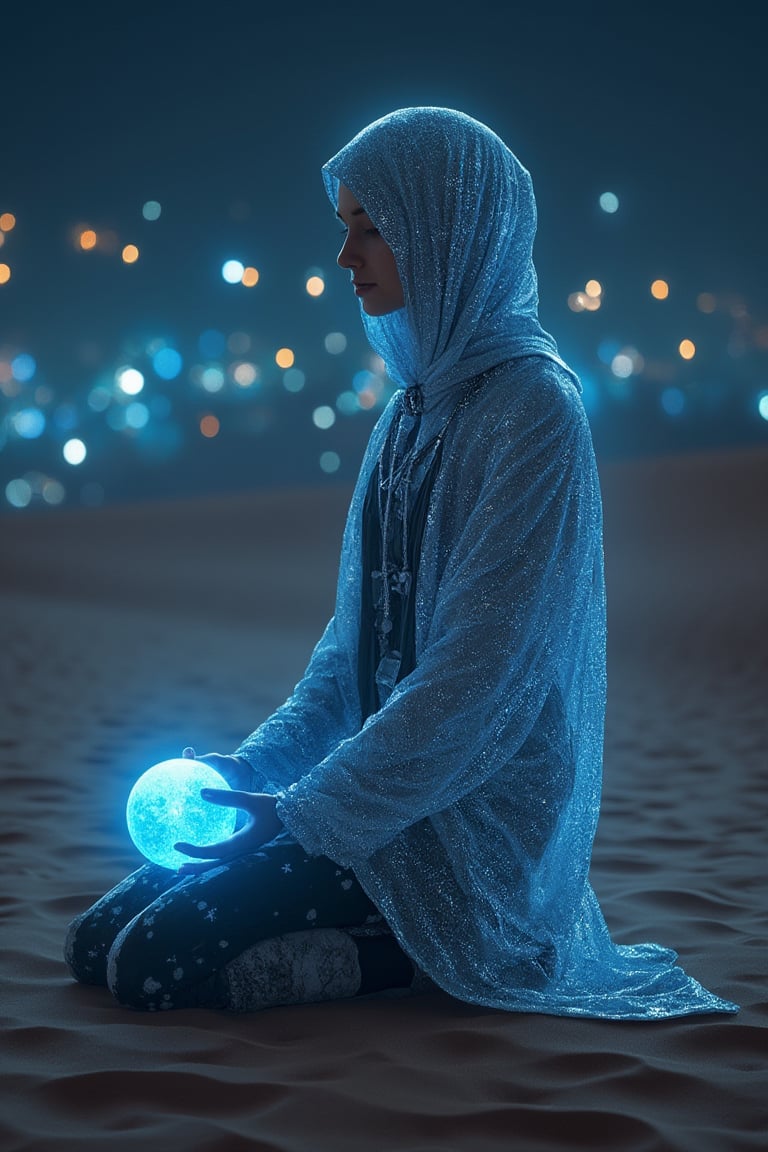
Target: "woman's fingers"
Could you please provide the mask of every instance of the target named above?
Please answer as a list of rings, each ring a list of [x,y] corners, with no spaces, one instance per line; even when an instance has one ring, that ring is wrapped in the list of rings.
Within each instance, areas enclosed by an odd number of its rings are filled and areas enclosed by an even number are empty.
[[[184,842],[173,844],[176,850],[186,855],[199,859],[227,859],[242,854],[247,851],[254,851],[254,847],[248,844],[250,828],[246,827],[226,839],[209,845],[195,845]]]
[[[241,808],[249,812],[252,808],[253,794],[232,789],[224,789],[202,788],[200,794],[206,801],[223,806]]]

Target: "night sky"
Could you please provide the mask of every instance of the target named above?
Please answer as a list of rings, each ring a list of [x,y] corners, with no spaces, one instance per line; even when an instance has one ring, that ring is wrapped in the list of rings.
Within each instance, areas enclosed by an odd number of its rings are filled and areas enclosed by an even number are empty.
[[[349,482],[372,424],[389,392],[368,353],[347,276],[334,266],[340,236],[318,172],[322,163],[368,122],[400,106],[434,104],[460,108],[496,130],[532,172],[539,208],[538,265],[542,320],[582,378],[599,455],[609,456],[768,441],[768,285],[766,114],[768,100],[761,5],[552,3],[270,4],[225,0],[213,3],[17,3],[2,10],[0,211],[16,218],[0,250],[0,373],[0,513],[282,484]],[[230,257],[259,269],[259,283],[251,289],[222,280],[221,265]],[[602,285],[599,309],[574,313],[567,303],[592,278]],[[163,346],[178,352],[182,367],[171,380],[153,374],[152,355]],[[115,384],[115,371],[135,366],[146,378],[141,393],[127,398]],[[348,402],[370,368],[376,377],[375,404],[360,411]],[[304,379],[286,382],[273,354],[289,346]],[[73,437],[88,447],[82,464],[67,463],[61,449]],[[217,392],[200,385],[200,372],[217,364],[226,380]],[[630,378],[615,375],[613,357],[628,351],[637,357]],[[232,381],[234,366],[253,364],[257,379],[246,387]],[[331,331],[347,335],[346,351],[330,354],[323,342]],[[304,282],[313,271],[326,281],[321,297],[309,297]],[[101,237],[95,250],[83,251],[77,239],[86,227]],[[609,190],[619,198],[618,212],[602,212],[598,197]],[[668,282],[669,298],[655,301],[648,289],[656,278]],[[230,343],[219,353],[199,340],[211,331]],[[162,205],[159,220],[144,220],[141,208],[150,199]],[[140,248],[135,265],[120,259],[128,242]],[[206,415],[218,421],[217,436],[200,435]],[[697,346],[689,362],[677,350],[685,337]],[[317,426],[317,408],[331,409],[332,426]],[[120,426],[130,402],[133,424]],[[100,388],[106,410],[91,397]]]

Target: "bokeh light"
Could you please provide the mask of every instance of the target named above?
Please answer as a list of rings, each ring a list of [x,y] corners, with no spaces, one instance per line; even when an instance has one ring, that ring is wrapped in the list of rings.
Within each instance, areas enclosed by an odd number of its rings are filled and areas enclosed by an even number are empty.
[[[29,382],[34,377],[37,367],[36,361],[34,357],[25,353],[20,353],[11,360],[11,368],[14,378],[23,383]]]
[[[181,355],[174,347],[162,347],[155,352],[152,358],[153,369],[156,375],[162,379],[167,380],[175,379],[182,372],[183,362]]]
[[[674,387],[670,387],[663,390],[660,397],[660,402],[662,407],[666,414],[673,417],[681,415],[685,407],[685,396],[681,389]]]
[[[144,203],[142,207],[142,215],[146,221],[156,221],[160,217],[162,209],[160,202],[153,200],[149,200]]]
[[[230,284],[237,284],[241,282],[245,271],[245,267],[242,262],[234,259],[229,259],[222,264],[221,274],[223,279]]]
[[[716,297],[712,294],[707,292],[703,292],[698,294],[696,302],[698,310],[706,314],[711,314],[716,310],[717,304]]]
[[[317,428],[323,430],[327,430],[335,423],[336,415],[333,409],[327,405],[322,405],[314,409],[312,416],[312,421]]]
[[[133,244],[126,244],[122,250],[121,257],[124,263],[129,264],[135,263],[139,257],[139,250],[137,246]]]
[[[658,300],[663,300],[668,298],[669,294],[669,285],[664,279],[655,279],[650,286],[651,295]]]
[[[595,279],[589,279],[585,286],[585,292],[587,296],[593,299],[599,298],[602,294],[603,290],[601,283]]]
[[[220,430],[220,421],[214,414],[207,414],[200,419],[199,426],[200,431],[203,437],[210,439],[216,437]]]
[[[305,373],[296,368],[291,368],[283,373],[283,387],[290,393],[297,393],[303,390],[306,382]]]
[[[16,434],[22,439],[31,440],[39,438],[45,430],[46,420],[44,413],[35,407],[18,410],[11,418],[11,425]]]
[[[76,466],[80,465],[85,460],[87,452],[86,446],[82,440],[78,438],[72,438],[65,443],[62,450],[62,454],[66,462],[71,465]]]
[[[275,360],[278,366],[284,369],[290,368],[294,365],[295,357],[293,350],[287,347],[281,347],[275,354]]]
[[[97,233],[91,229],[85,229],[80,232],[78,239],[81,250],[91,250],[95,248],[98,240]]]
[[[619,204],[618,196],[612,192],[608,191],[602,193],[599,198],[599,205],[603,212],[610,214],[614,213],[618,210]]]
[[[342,332],[329,332],[324,339],[324,346],[327,352],[332,355],[338,355],[344,352],[347,346],[347,338]]]
[[[254,266],[247,266],[242,269],[241,283],[246,287],[253,287],[258,284],[260,277],[259,271]]]
[[[258,371],[255,365],[246,361],[236,363],[232,371],[232,375],[235,382],[238,386],[245,388],[252,386],[256,381],[258,377]]]
[[[322,453],[319,459],[320,469],[327,474],[332,474],[338,471],[341,464],[341,460],[338,454],[332,451],[327,451]]]
[[[143,402],[134,401],[126,407],[124,415],[125,423],[126,427],[136,430],[143,428],[148,424],[150,417],[150,412],[147,406]]]
[[[758,397],[757,409],[759,414],[764,420],[768,421],[768,391],[763,391]]]
[[[693,341],[689,339],[683,339],[679,344],[678,349],[679,355],[685,360],[689,360],[693,359],[696,353],[696,347]]]
[[[200,373],[200,382],[205,391],[212,393],[220,392],[223,388],[225,383],[225,376],[223,371],[219,365],[209,365]]]
[[[23,508],[28,506],[32,499],[32,488],[28,481],[22,478],[16,478],[7,483],[5,489],[5,493],[6,499],[11,506],[17,508]]]
[[[325,283],[321,276],[317,275],[313,275],[308,278],[305,285],[306,291],[311,297],[318,297],[322,295],[325,289]]]
[[[118,369],[115,375],[115,381],[119,389],[127,395],[136,395],[140,393],[144,387],[145,381],[143,374],[137,369],[129,366],[125,366]]]
[[[12,274],[10,266],[6,263],[0,263],[0,284],[5,284],[9,282]]]
[[[16,224],[16,219],[13,213],[7,211],[0,214],[0,232],[5,233],[12,231]]]

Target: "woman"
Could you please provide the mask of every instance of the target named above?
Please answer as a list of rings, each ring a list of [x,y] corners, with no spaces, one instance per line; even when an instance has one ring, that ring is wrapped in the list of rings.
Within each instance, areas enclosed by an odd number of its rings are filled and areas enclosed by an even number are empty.
[[[599,803],[605,692],[605,625],[600,496],[591,438],[576,379],[539,323],[532,251],[536,217],[530,176],[497,136],[475,120],[445,108],[402,109],[370,125],[324,166],[325,187],[346,233],[338,264],[350,271],[368,339],[401,387],[373,430],[351,504],[343,542],[335,612],[292,696],[229,757],[209,756],[247,791],[208,797],[248,811],[246,824],[224,844],[182,850],[222,862],[187,866],[181,878],[151,866],[142,869],[72,925],[66,953],[77,978],[108,983],[120,1002],[150,1009],[204,1002],[237,1009],[404,987],[422,974],[458,999],[511,1010],[641,1019],[735,1009],[674,966],[675,954],[656,945],[613,946],[587,877]]]

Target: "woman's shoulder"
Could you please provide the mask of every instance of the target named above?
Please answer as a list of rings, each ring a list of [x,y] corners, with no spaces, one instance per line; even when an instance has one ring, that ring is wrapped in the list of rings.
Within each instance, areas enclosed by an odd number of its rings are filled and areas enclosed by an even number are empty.
[[[542,425],[566,428],[586,425],[586,418],[578,379],[565,364],[542,355],[532,355],[505,362],[492,372],[487,381],[488,386],[480,389],[476,413],[482,421],[495,421],[499,424],[529,429]]]

